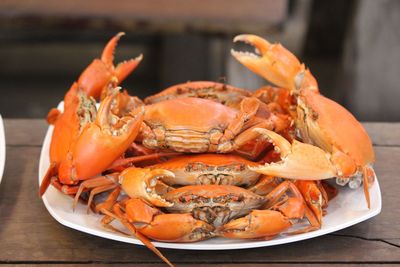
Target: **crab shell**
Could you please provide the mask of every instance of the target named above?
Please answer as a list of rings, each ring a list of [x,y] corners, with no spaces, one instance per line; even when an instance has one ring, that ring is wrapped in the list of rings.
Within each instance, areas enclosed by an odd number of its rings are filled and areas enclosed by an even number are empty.
[[[174,205],[165,208],[172,213],[192,213],[195,218],[200,219],[216,226],[224,224],[232,219],[248,214],[252,210],[261,206],[266,202],[265,198],[240,187],[227,185],[196,185],[192,186],[186,186],[170,191],[163,196],[165,199]]]
[[[357,119],[347,110],[342,106],[335,102],[317,93],[307,90],[301,90],[298,99],[298,117],[296,123],[299,130],[304,141],[315,145],[332,154],[332,160],[338,167],[338,172],[339,176],[349,177],[366,165],[374,162],[375,158],[371,140],[363,127]]]
[[[59,174],[60,181],[64,184],[75,184],[82,180],[89,179],[98,174],[106,170],[117,158],[121,156],[135,139],[140,129],[142,122],[143,114],[140,110],[136,110],[136,113],[132,113],[120,118],[111,114],[112,103],[120,92],[115,91],[113,95],[109,95],[101,102],[96,120],[85,125],[85,126],[68,153],[67,157],[60,163]]]
[[[208,99],[225,105],[231,107],[237,108],[243,98],[251,96],[250,92],[244,89],[234,87],[226,84],[214,82],[206,81],[195,81],[180,84],[172,86],[164,90],[159,93],[146,98],[145,98],[144,102],[147,104],[152,104],[163,101],[176,98],[189,97],[194,97]]]
[[[206,239],[213,236],[214,227],[201,220],[195,219],[190,213],[178,214],[164,214],[159,210],[150,206],[140,199],[136,198],[134,199],[128,199],[126,206],[126,213],[129,221],[135,225],[139,232],[152,239],[167,242],[194,242]]]
[[[98,59],[94,59],[92,63],[83,71],[78,80],[79,88],[89,95],[97,99],[102,99],[108,95],[110,86],[112,88],[120,84],[137,66],[141,61],[143,57],[140,55],[136,58],[127,60],[120,63],[115,66],[113,62],[115,49],[119,40],[125,33],[121,32],[113,37],[107,44],[104,49],[100,58]]]
[[[233,41],[242,41],[256,47],[259,52],[260,56],[232,51],[232,55],[240,62],[253,71],[266,79],[290,91],[296,98],[297,106],[296,125],[305,144],[297,142],[288,145],[285,141],[276,135],[267,131],[262,131],[264,135],[277,145],[286,159],[280,164],[271,164],[257,169],[265,174],[274,175],[269,170],[288,172],[287,167],[297,165],[301,170],[297,171],[292,169],[291,174],[296,173],[295,177],[283,177],[288,178],[321,179],[337,176],[346,177],[354,175],[361,171],[365,172],[365,168],[374,161],[374,154],[370,138],[362,126],[349,111],[337,103],[321,95],[316,81],[310,72],[294,55],[280,44],[272,44],[260,37],[253,35],[240,35],[235,37]],[[311,158],[319,164],[311,162]],[[302,165],[309,163],[309,167]]]
[[[163,101],[155,104],[145,106],[144,125],[141,136],[137,139],[145,146],[152,149],[170,149],[179,152],[201,153],[208,152],[218,152],[227,153],[232,151],[241,145],[240,142],[246,143],[252,136],[242,132],[258,123],[263,123],[265,128],[274,128],[274,122],[270,120],[259,119],[254,116],[258,109],[259,105],[259,101],[255,98],[250,98],[244,99],[241,103],[241,111],[226,106],[207,99],[186,97]],[[239,137],[240,143],[235,142]]]
[[[210,184],[233,185],[243,185],[248,186],[256,183],[260,175],[259,173],[250,170],[247,166],[257,166],[257,163],[245,159],[239,156],[230,154],[225,155],[217,154],[201,154],[199,155],[185,155],[179,156],[162,163],[151,166],[150,168],[157,168],[169,170],[174,173],[175,177],[169,178],[164,176],[163,181],[169,185],[191,185]]]

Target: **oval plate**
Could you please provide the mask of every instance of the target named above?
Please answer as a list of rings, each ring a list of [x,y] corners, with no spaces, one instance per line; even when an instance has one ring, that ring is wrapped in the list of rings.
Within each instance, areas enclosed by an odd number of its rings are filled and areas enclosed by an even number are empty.
[[[209,240],[193,243],[180,243],[152,242],[156,247],[176,249],[201,250],[224,250],[252,248],[270,246],[294,242],[312,238],[320,236],[340,230],[364,221],[379,214],[381,210],[381,194],[378,179],[376,180],[370,189],[371,204],[371,208],[367,209],[362,187],[356,190],[352,190],[347,187],[340,188],[338,196],[331,201],[327,210],[327,215],[323,217],[323,223],[321,229],[311,232],[302,234],[286,236],[283,235],[267,241],[251,240],[238,240],[219,238],[214,238]],[[125,236],[116,232],[112,232],[102,227],[100,221],[102,216],[91,212],[87,214],[87,208],[84,204],[79,203],[75,211],[72,211],[72,199],[58,191],[54,187],[50,186],[43,197],[43,201],[50,214],[60,223],[68,227],[93,235],[118,241],[135,244],[143,245],[139,240],[133,237]],[[49,149],[53,126],[50,126],[46,134],[42,147],[39,165],[39,185],[49,165]],[[62,102],[58,107],[62,110]]]

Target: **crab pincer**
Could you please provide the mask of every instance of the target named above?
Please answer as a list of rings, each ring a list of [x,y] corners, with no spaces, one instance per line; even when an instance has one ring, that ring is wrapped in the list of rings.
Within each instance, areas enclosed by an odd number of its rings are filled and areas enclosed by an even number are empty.
[[[108,96],[102,101],[95,121],[86,125],[67,157],[60,163],[59,178],[60,182],[64,184],[75,184],[79,181],[91,178],[107,169],[115,160],[121,156],[135,139],[139,132],[143,118],[143,108],[137,109],[122,117],[115,116],[111,111],[113,102],[119,92]]]
[[[108,42],[103,51],[100,59],[94,59],[90,65],[82,72],[77,82],[79,88],[89,95],[97,99],[103,98],[108,95],[111,89],[118,85],[135,69],[142,59],[142,54],[135,58],[124,61],[114,66],[114,52],[120,37],[125,34],[121,32],[116,35]]]
[[[320,224],[312,211],[307,207],[301,194],[297,187],[291,181],[285,181],[265,196],[265,205],[256,209],[251,210],[246,216],[233,220],[221,226],[216,231],[216,235],[228,238],[253,239],[258,238],[269,239],[288,230],[296,221],[305,218],[309,221],[309,225],[295,232],[300,233],[311,231],[319,228]],[[292,196],[286,194],[291,192]]]

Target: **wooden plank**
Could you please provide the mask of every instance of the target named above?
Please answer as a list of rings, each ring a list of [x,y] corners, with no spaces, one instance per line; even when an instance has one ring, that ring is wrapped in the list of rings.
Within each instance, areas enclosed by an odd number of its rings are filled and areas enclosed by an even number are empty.
[[[12,22],[18,26],[26,18],[40,22],[45,18],[51,19],[47,26],[54,24],[54,19],[60,18],[66,21],[92,19],[94,23],[78,23],[86,27],[95,28],[99,23],[103,29],[107,25],[115,26],[120,24],[128,29],[134,27],[144,30],[155,29],[181,31],[189,29],[200,29],[210,31],[240,30],[250,25],[247,29],[266,29],[283,22],[287,14],[287,0],[253,0],[244,2],[239,0],[168,0],[154,0],[150,1],[140,0],[133,1],[127,0],[118,0],[111,2],[107,0],[87,1],[72,0],[55,3],[44,0],[31,1],[15,0],[2,0],[0,4],[0,15],[7,25],[14,26]],[[71,22],[69,26],[75,26]]]
[[[45,119],[4,119],[7,145],[41,145],[48,126]],[[400,146],[400,123],[388,123],[365,122],[363,123],[375,146]]]
[[[399,198],[400,180],[398,177],[400,170],[399,162],[400,158],[400,148],[396,147],[375,147],[376,157],[376,162],[374,166],[380,185],[382,194],[382,213],[371,219],[368,224],[358,224],[349,228],[340,231],[341,234],[357,236],[369,239],[385,239],[390,242],[391,239],[398,239],[400,234],[400,211]]]
[[[78,267],[84,265],[84,266],[111,267],[120,267],[122,264],[108,264],[90,263],[82,264],[84,263],[76,264],[61,264],[57,263],[57,267]],[[218,264],[218,267],[259,267],[266,265],[263,263],[247,263],[243,264],[229,263]],[[4,267],[24,267],[39,266],[43,266],[43,263],[32,263],[28,264],[9,264],[1,265]],[[141,267],[163,267],[166,265],[162,263],[155,263],[151,264],[140,264]],[[209,267],[215,264],[211,263],[209,264],[185,264],[186,267]],[[293,266],[293,264],[268,264],[269,267],[278,267]],[[304,267],[315,266],[315,264],[300,263],[296,263],[295,267]],[[333,266],[337,267],[337,264],[333,263],[334,264],[318,264],[318,266],[325,267],[329,267]],[[127,264],[123,264],[124,267],[139,266],[135,263]],[[359,264],[346,264],[346,266],[351,267],[361,266]],[[398,264],[386,264],[383,266],[387,267],[398,266]],[[362,267],[376,266],[376,264],[363,264]]]
[[[31,147],[9,146],[7,150],[7,160],[4,177],[0,189],[0,216],[1,220],[0,237],[0,262],[33,262],[40,261],[68,263],[160,263],[159,259],[144,247],[117,242],[85,234],[63,226],[58,223],[49,215],[37,194],[37,161],[40,151],[40,147]],[[163,253],[175,263],[179,264],[228,263],[297,263],[301,262],[312,263],[361,263],[400,262],[400,247],[396,243],[392,244],[384,241],[392,239],[400,240],[398,193],[400,182],[396,178],[399,172],[400,148],[396,147],[376,147],[378,161],[376,167],[383,194],[383,210],[379,216],[346,230],[329,235],[300,242],[278,246],[243,250],[238,253],[234,251],[187,251],[162,249]]]
[[[363,124],[365,128],[370,135],[372,140],[375,145],[390,146],[399,146],[400,144],[400,123],[375,122],[364,122]]]
[[[371,0],[365,1],[355,1],[357,7],[351,17],[351,22],[348,28],[342,62],[345,78],[339,86],[347,92],[345,101],[352,109],[357,117],[367,120],[371,120],[400,121],[400,106],[398,102],[400,98],[399,81],[400,56],[399,49],[400,36],[397,34],[393,35],[393,32],[399,32],[396,25],[400,25],[400,2],[395,0],[387,0],[383,2]],[[328,40],[334,37],[330,35]]]
[[[37,146],[41,146],[43,142],[48,125],[45,119],[4,119],[5,136],[6,140],[6,145],[20,145]]]
[[[225,22],[238,21],[273,22],[277,23],[282,21],[286,13],[287,0],[282,0],[277,1],[271,0],[250,0],[245,3],[239,0],[200,0],[167,0],[169,1],[157,0],[148,1],[140,0],[118,0],[111,2],[106,0],[88,1],[83,2],[78,0],[64,1],[57,3],[49,2],[45,0],[39,0],[26,2],[22,0],[3,0],[0,5],[0,14],[4,16],[20,16],[24,15],[51,16],[88,17],[114,17],[134,19],[157,20],[161,21],[170,20],[174,21],[178,20],[191,21],[195,20],[214,21],[227,21]]]

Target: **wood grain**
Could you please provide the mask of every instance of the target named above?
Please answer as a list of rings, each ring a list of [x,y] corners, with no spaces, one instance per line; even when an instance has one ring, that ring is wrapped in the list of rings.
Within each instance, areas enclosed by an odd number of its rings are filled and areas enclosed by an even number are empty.
[[[127,30],[134,29],[144,31],[182,31],[195,29],[212,32],[242,31],[246,29],[248,31],[252,29],[257,30],[263,29],[264,31],[281,23],[286,19],[288,5],[286,0],[250,0],[244,2],[240,0],[167,0],[154,0],[150,1],[142,0],[113,0],[82,1],[76,0],[55,2],[43,0],[30,1],[18,0],[2,0],[0,4],[0,21],[8,25],[19,25],[34,20],[45,25],[50,26],[60,20],[65,22],[75,20],[80,22],[89,20],[89,23],[78,24],[95,29],[100,23],[102,27],[113,25]]]
[[[113,241],[96,237],[70,229],[59,224],[49,215],[37,194],[37,170],[40,147],[7,146],[7,161],[3,183],[0,187],[0,216],[1,220],[0,237],[0,262],[46,262],[75,263],[79,264],[88,263],[112,263],[116,264],[129,263],[160,263],[157,257],[143,247]],[[400,248],[398,244],[400,237],[398,196],[399,180],[394,178],[399,171],[398,162],[400,158],[400,147],[376,147],[378,160],[376,168],[383,193],[383,210],[379,216],[345,230],[332,234],[300,242],[279,246],[235,251],[186,251],[162,249],[168,258],[178,264],[209,264],[236,263],[240,264],[279,263],[361,263],[400,262]]]
[[[48,125],[45,119],[4,119],[4,125],[6,144],[8,146],[41,146],[43,142]]]
[[[90,265],[111,266],[135,264],[142,264],[146,266],[161,266],[161,261],[144,247],[117,242],[93,236],[62,226],[50,216],[37,194],[38,186],[37,182],[38,164],[41,146],[47,126],[45,120],[24,120],[6,119],[5,124],[7,143],[7,160],[3,180],[0,186],[0,263],[16,264],[22,266],[31,266],[36,263],[45,264],[56,264],[62,266],[76,266],[84,264]],[[400,171],[400,148],[397,140],[400,124],[380,123],[365,123],[366,128],[374,141],[377,160],[375,167],[381,187],[383,199],[383,208],[381,214],[372,219],[335,233],[305,241],[271,247],[233,251],[187,251],[162,249],[163,253],[175,263],[187,266],[209,266],[215,264],[223,264],[220,266],[259,266],[264,263],[289,264],[315,264],[324,263],[328,264],[393,263],[400,263],[400,210],[398,193],[400,186],[400,181],[397,177]]]
[[[138,0],[131,1],[127,0],[116,0],[112,2],[105,0],[89,1],[69,0],[71,1],[54,2],[43,0],[30,1],[16,0],[2,0],[0,6],[0,14],[18,16],[18,15],[57,16],[66,15],[74,17],[80,17],[84,16],[91,17],[101,16],[110,17],[115,17],[135,19],[172,20],[181,20],[190,21],[194,20],[235,21],[244,21],[242,20],[261,22],[280,22],[285,17],[287,1],[283,0],[276,1],[272,0],[250,0],[245,3],[239,0],[200,0],[154,0],[150,1]]]
[[[385,146],[399,146],[400,144],[400,123],[375,122],[365,122],[363,124],[365,128],[370,135],[370,136],[373,141],[374,145]]]
[[[263,263],[247,263],[243,264],[229,263],[224,263],[222,264],[218,264],[218,267],[261,267],[266,265]],[[121,267],[119,266],[129,267],[133,266],[136,267],[139,265],[135,263],[126,263],[122,265],[120,264],[109,264],[89,263],[85,263],[85,266],[108,267]],[[1,266],[8,267],[24,267],[39,266],[43,266],[43,263],[32,263],[28,264],[6,264]],[[216,266],[212,263],[208,264],[186,264],[183,266],[190,267],[205,267]],[[57,267],[78,267],[83,265],[83,263],[75,264],[61,264],[57,263]],[[141,267],[156,267],[165,266],[165,264],[159,263],[154,263],[152,264],[140,264]],[[293,266],[293,264],[283,264],[268,264],[269,267],[278,267]],[[295,267],[303,267],[316,266],[316,264],[308,264],[296,263]],[[322,267],[337,266],[339,264],[332,264],[318,264],[318,266]],[[345,264],[345,266],[351,267],[356,266],[360,266],[360,264]],[[373,266],[377,266],[377,264],[361,264],[365,267]],[[398,264],[385,264],[384,267],[398,266]]]
[[[4,119],[6,139],[7,145],[26,145],[30,146],[34,145],[41,146],[48,126],[45,119]],[[375,146],[400,146],[400,123],[386,123],[382,122],[378,123],[372,122],[364,122],[363,124],[371,138]]]

